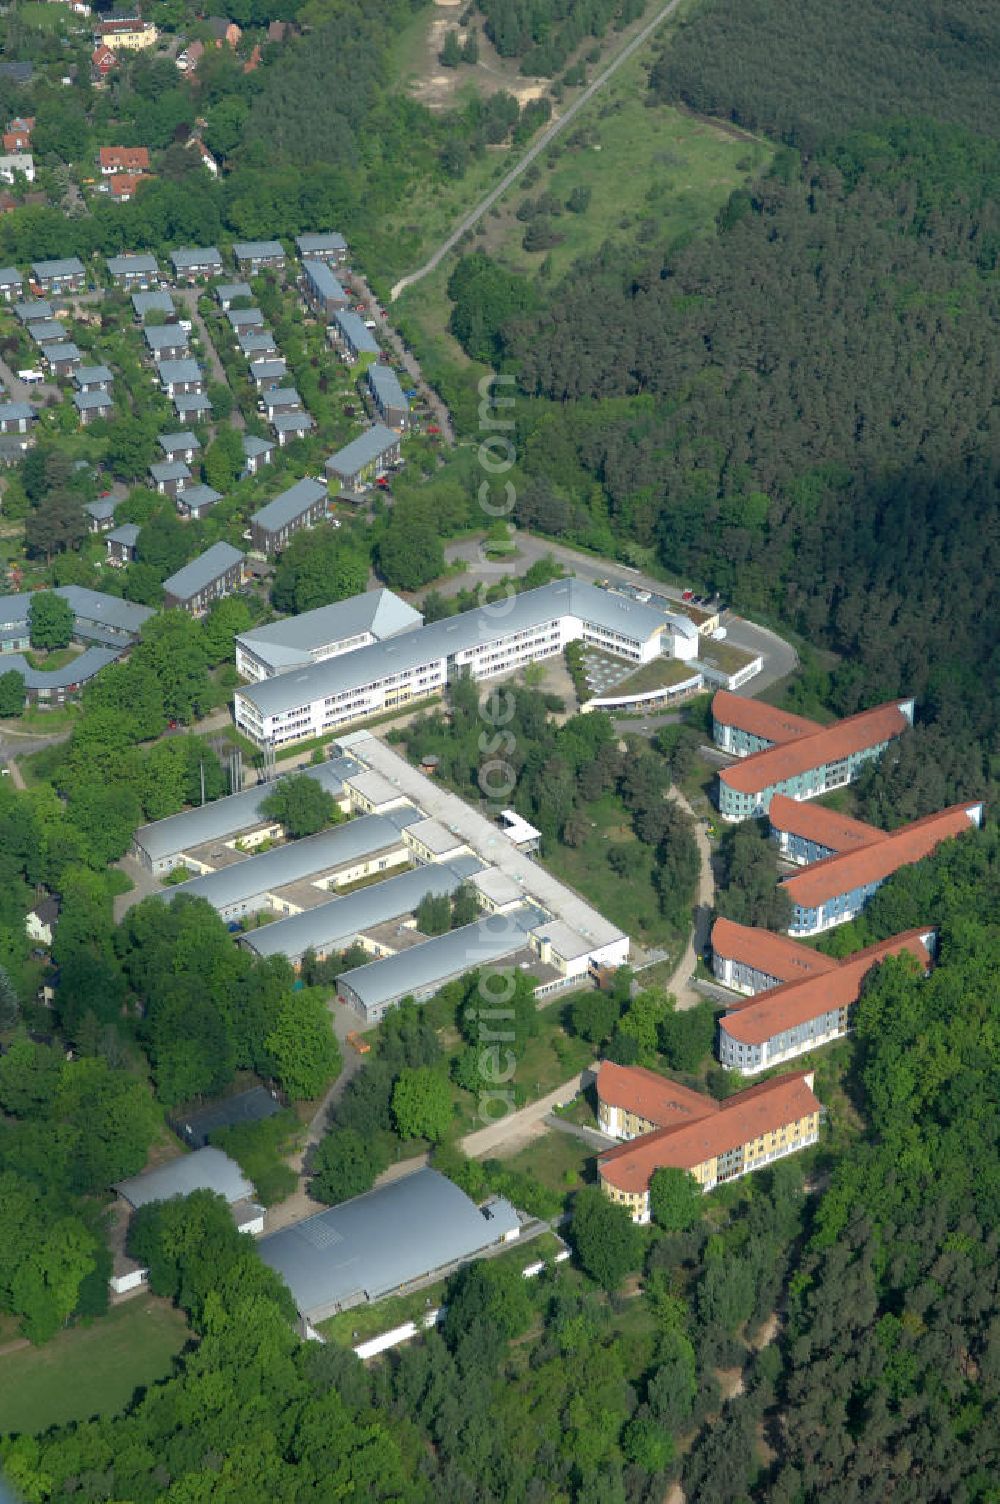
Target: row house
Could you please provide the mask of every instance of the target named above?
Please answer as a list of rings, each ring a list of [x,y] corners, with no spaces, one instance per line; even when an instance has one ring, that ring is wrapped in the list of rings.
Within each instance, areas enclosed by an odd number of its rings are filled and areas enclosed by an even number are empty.
[[[295,242],[298,253],[302,260],[321,261],[331,266],[344,266],[347,260],[347,243],[343,236],[335,231],[325,233],[306,233],[296,237]]]
[[[240,309],[229,309],[226,316],[235,335],[246,330],[264,329],[265,325],[265,318],[260,309],[255,307]]]
[[[0,268],[0,299],[7,303],[11,303],[22,296],[24,278],[15,267]]]
[[[44,358],[52,374],[58,377],[66,378],[71,377],[82,364],[82,354],[76,345],[69,340],[62,343],[46,346],[44,353]]]
[[[281,552],[295,533],[312,527],[327,515],[327,487],[322,483],[307,477],[300,480],[252,516],[250,520],[252,548],[269,557]]]
[[[334,313],[332,321],[328,329],[328,336],[347,364],[353,364],[365,356],[377,356],[380,352],[378,344],[365,322],[357,313],[350,309],[339,309]]]
[[[237,335],[237,342],[242,353],[250,364],[262,359],[270,359],[278,356],[278,347],[272,332],[261,327],[240,331]]]
[[[86,273],[82,262],[76,257],[36,261],[32,263],[33,282],[44,295],[58,296],[73,292],[84,291],[86,284]]]
[[[170,259],[173,267],[176,281],[181,282],[193,283],[221,275],[223,269],[222,256],[216,246],[197,248],[183,248],[171,253]]]
[[[127,254],[107,258],[106,264],[112,283],[115,287],[130,293],[148,291],[156,287],[159,277],[159,268],[155,257],[147,254]]]
[[[329,480],[348,490],[357,490],[384,474],[393,466],[399,463],[401,456],[400,436],[382,424],[375,424],[325,461],[325,468]]]
[[[328,321],[336,311],[349,307],[348,295],[325,261],[307,259],[302,261],[302,288],[306,303]]]
[[[258,391],[266,391],[274,387],[280,386],[287,375],[287,362],[281,357],[252,361],[249,367],[249,376]]]
[[[409,402],[402,389],[395,372],[387,366],[377,362],[368,367],[366,374],[366,383],[376,414],[388,428],[402,432],[409,426]]]
[[[279,240],[236,242],[233,246],[233,253],[238,270],[245,275],[254,275],[265,269],[280,270],[284,268],[286,259],[284,250]]]
[[[182,608],[194,615],[202,615],[217,601],[240,589],[245,580],[244,555],[226,542],[218,542],[163,582],[165,608]]]
[[[184,422],[206,422],[210,420],[212,409],[212,403],[203,391],[176,392],[172,399],[175,412],[179,421]]]

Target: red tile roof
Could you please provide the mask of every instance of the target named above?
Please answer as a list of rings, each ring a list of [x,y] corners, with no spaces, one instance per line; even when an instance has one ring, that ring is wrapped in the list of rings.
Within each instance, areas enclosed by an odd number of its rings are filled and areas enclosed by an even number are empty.
[[[781,983],[799,981],[806,977],[825,973],[836,968],[836,960],[786,936],[763,929],[745,926],[722,917],[716,919],[711,936],[712,949],[718,954],[778,978]]]
[[[149,168],[149,153],[146,147],[101,147],[99,155],[101,168],[111,168],[123,171],[136,172]]]
[[[911,725],[899,706],[907,701],[894,701],[844,719],[833,725],[754,754],[740,762],[719,771],[720,780],[736,792],[755,793],[823,765],[835,762],[900,735]]]
[[[828,848],[837,853],[858,849],[884,839],[886,833],[875,827],[842,814],[818,803],[794,800],[784,795],[775,794],[770,801],[768,817],[772,829],[800,836]]]
[[[781,886],[793,902],[805,908],[813,908],[829,899],[873,882],[881,881],[900,868],[927,857],[944,841],[981,825],[983,805],[979,802],[969,802],[925,817],[885,836],[883,840],[863,848],[828,857],[784,879]]]
[[[712,713],[715,720],[778,744],[810,734],[822,729],[818,723],[752,699],[745,698],[724,690],[718,690],[713,698]]]
[[[673,1124],[691,1122],[693,1118],[716,1112],[718,1105],[715,1099],[689,1089],[648,1069],[635,1066],[622,1066],[610,1061],[603,1061],[598,1074],[597,1089],[599,1099],[614,1107],[624,1108],[662,1127]]]
[[[112,197],[128,199],[134,195],[140,182],[148,179],[152,175],[144,173],[122,173],[115,174],[111,182],[110,189]]]
[[[662,1167],[690,1170],[712,1158],[820,1110],[820,1104],[812,1090],[813,1072],[798,1072],[779,1076],[757,1084],[719,1104],[718,1112],[692,1123],[659,1129],[599,1156],[599,1175],[611,1185],[631,1193],[646,1191],[654,1171]]]
[[[905,932],[863,950],[837,964],[829,972],[786,984],[750,1001],[722,1019],[719,1026],[731,1039],[747,1044],[759,1045],[785,1031],[833,1010],[849,1007],[858,1000],[864,979],[872,968],[888,956],[906,952],[914,956],[926,972],[931,966],[932,958],[924,937],[930,933],[930,927]]]

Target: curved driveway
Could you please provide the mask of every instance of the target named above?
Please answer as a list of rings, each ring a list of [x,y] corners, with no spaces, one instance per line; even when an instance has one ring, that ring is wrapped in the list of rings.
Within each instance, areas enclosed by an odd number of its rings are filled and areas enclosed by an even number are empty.
[[[398,280],[390,292],[390,300],[394,301],[402,291],[431,273],[462,238],[504,194],[511,185],[572,121],[618,70],[653,34],[665,19],[677,10],[681,0],[670,0],[622,49],[603,72],[597,76],[559,118],[548,127],[520,160],[459,224],[422,267]]]

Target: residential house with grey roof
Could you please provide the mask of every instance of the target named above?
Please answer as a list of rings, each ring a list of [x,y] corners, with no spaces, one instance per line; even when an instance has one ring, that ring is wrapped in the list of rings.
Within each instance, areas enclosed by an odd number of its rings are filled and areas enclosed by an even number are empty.
[[[176,497],[192,479],[192,473],[188,464],[184,460],[177,458],[153,463],[149,468],[150,477],[155,488],[161,494]]]
[[[270,330],[258,328],[240,332],[237,336],[237,342],[243,355],[251,362],[264,358],[270,358],[278,355],[278,347],[275,339]]]
[[[244,475],[254,475],[259,473],[264,466],[271,463],[276,445],[273,441],[250,434],[244,433],[242,441],[244,460]]]
[[[251,517],[250,522],[252,548],[255,552],[270,555],[280,552],[295,533],[312,526],[327,515],[327,487],[321,482],[306,476],[270,502]]]
[[[262,329],[265,324],[265,319],[261,310],[255,307],[237,309],[231,308],[227,311],[226,316],[232,330],[237,334],[241,331],[249,329]]]
[[[58,296],[69,292],[82,291],[86,284],[86,272],[83,264],[78,257],[36,261],[32,262],[33,281],[39,287],[43,294]]]
[[[171,398],[178,394],[199,393],[204,391],[204,378],[202,370],[197,361],[192,358],[168,358],[157,361],[157,373],[163,389]]]
[[[9,303],[20,297],[23,289],[24,278],[15,267],[1,267],[0,272],[0,299]]]
[[[193,462],[195,454],[201,449],[201,443],[197,436],[188,430],[178,432],[158,435],[158,442],[165,456],[169,460],[183,459],[188,464]]]
[[[137,553],[137,544],[140,531],[139,524],[121,524],[106,534],[107,561],[111,567],[122,567],[134,561]]]
[[[33,423],[37,418],[37,411],[27,403],[15,402],[0,403],[0,434],[14,434],[27,435]]]
[[[14,309],[15,315],[20,322],[25,325],[53,318],[54,310],[52,303],[44,299],[30,299],[15,304]]]
[[[73,379],[77,390],[81,392],[104,391],[109,391],[113,382],[113,372],[105,365],[99,364],[88,366],[81,366],[75,371]]]
[[[295,242],[300,258],[324,261],[331,265],[344,265],[347,258],[347,243],[343,236],[335,231],[325,233],[306,233],[296,237]]]
[[[328,479],[349,490],[359,490],[370,484],[401,459],[400,435],[378,422],[326,460],[325,467]]]
[[[349,308],[335,310],[328,331],[328,335],[347,363],[352,364],[363,356],[380,354],[379,346],[373,334],[367,327],[361,316]]]
[[[206,393],[202,391],[191,391],[189,392],[176,392],[172,398],[174,409],[179,421],[186,422],[207,422],[212,410],[212,404]]]
[[[199,520],[221,499],[222,494],[207,484],[197,483],[186,485],[175,494],[176,508],[181,518]]]
[[[156,286],[159,275],[159,270],[155,256],[148,254],[127,254],[108,257],[106,263],[114,287],[131,292],[150,290]]]
[[[231,594],[244,583],[244,555],[230,544],[218,541],[196,559],[187,564],[163,582],[165,606],[169,609],[182,608],[194,615],[204,614],[214,602]]]
[[[198,248],[182,248],[171,253],[170,259],[174,269],[176,281],[191,283],[221,275],[223,270],[222,255],[215,246]]]
[[[141,324],[152,314],[162,314],[169,319],[175,315],[175,306],[170,294],[165,291],[145,291],[133,293],[131,298],[134,315]]]
[[[348,308],[349,299],[342,285],[324,260],[307,259],[302,261],[302,288],[307,304],[328,321],[337,310]]]
[[[389,367],[380,363],[373,363],[366,372],[366,382],[375,411],[381,420],[388,428],[401,432],[408,428],[410,412],[409,404],[395,372]]]
[[[143,326],[143,336],[147,351],[154,361],[181,360],[187,355],[189,348],[188,336],[178,322]]]
[[[280,386],[287,375],[287,365],[285,360],[279,356],[269,359],[261,359],[251,362],[248,375],[259,391],[264,392],[272,388]]]
[[[237,242],[233,244],[233,252],[238,270],[245,274],[254,275],[264,269],[280,270],[284,268],[286,257],[280,240]]]
[[[71,341],[65,341],[61,343],[48,345],[44,349],[43,357],[53,374],[60,377],[69,377],[82,363],[82,355],[76,344]]]
[[[253,294],[249,283],[242,281],[232,283],[222,284],[215,288],[215,296],[223,312],[228,311],[236,301],[252,299]]]
[[[304,411],[281,411],[275,412],[270,421],[270,425],[277,439],[280,448],[294,441],[304,439],[315,427],[315,422],[311,415]]]
[[[85,391],[78,391],[73,394],[73,402],[78,412],[82,426],[87,426],[94,421],[111,418],[114,407],[112,395],[105,389],[99,388]]]

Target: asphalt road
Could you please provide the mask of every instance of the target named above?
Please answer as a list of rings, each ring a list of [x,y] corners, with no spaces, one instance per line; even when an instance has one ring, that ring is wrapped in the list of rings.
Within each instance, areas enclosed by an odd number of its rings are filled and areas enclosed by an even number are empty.
[[[591,582],[609,580],[613,583],[650,591],[671,601],[680,602],[682,591],[635,570],[627,569],[579,552],[567,546],[520,531],[512,536],[518,552],[518,558],[497,562],[488,560],[482,553],[479,540],[462,540],[445,548],[447,562],[464,561],[468,569],[443,583],[439,588],[442,594],[454,594],[475,584],[477,580],[493,583],[504,575],[521,576],[536,561],[551,555],[579,578]],[[774,633],[728,612],[725,617],[728,641],[737,647],[764,656],[764,670],[736,693],[752,698],[793,671],[799,662],[795,649]],[[649,717],[630,726],[633,731],[653,730],[674,720],[668,712],[662,717]]]
[[[391,289],[390,298],[393,302],[402,291],[431,273],[469,230],[476,224],[538,157],[575,118],[607,83],[615,73],[654,33],[663,22],[677,10],[681,0],[670,1],[627,43],[611,62],[588,86],[557,120],[550,125],[519,161],[470,213],[466,214],[455,229],[437,249],[422,267],[400,279]]]

